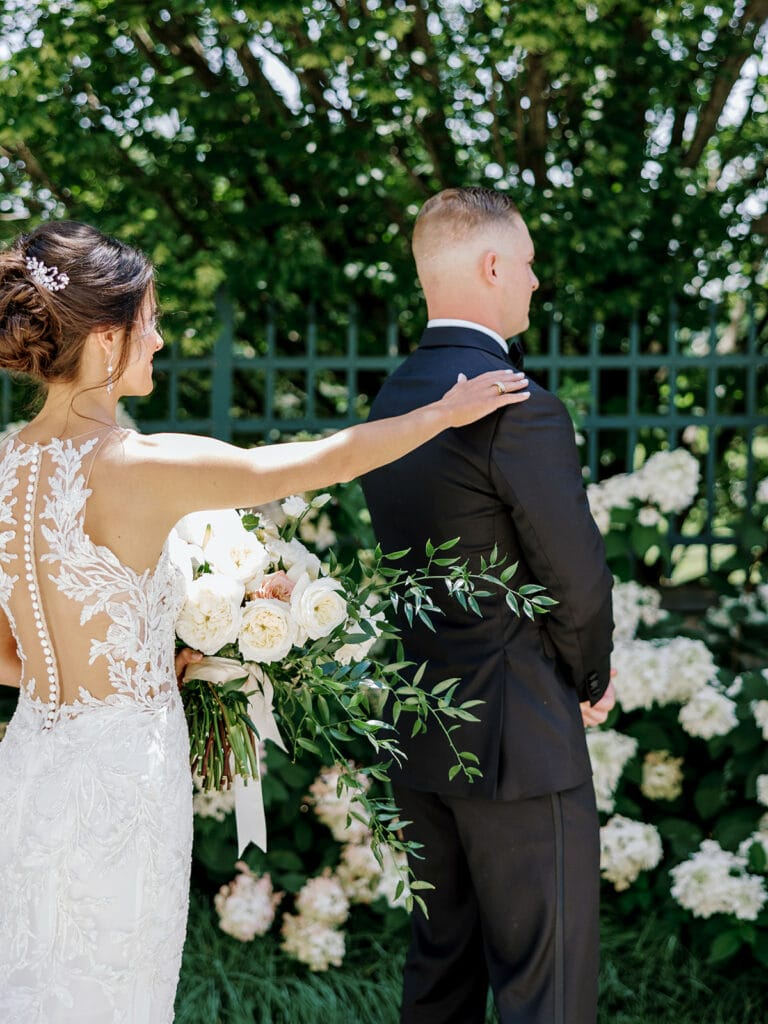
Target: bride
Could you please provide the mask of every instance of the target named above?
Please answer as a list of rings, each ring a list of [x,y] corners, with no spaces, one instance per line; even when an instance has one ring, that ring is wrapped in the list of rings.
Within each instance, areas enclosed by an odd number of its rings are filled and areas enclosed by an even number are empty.
[[[20,687],[19,703],[0,748],[0,1018],[5,1024],[163,1024],[171,1022],[186,922],[192,827],[188,739],[174,671],[174,621],[184,595],[165,542],[178,519],[195,510],[252,506],[354,477],[399,457],[448,428],[461,426],[527,397],[522,374],[489,374],[456,383],[440,401],[401,417],[355,426],[319,440],[245,450],[205,437],[170,434],[143,436],[116,425],[116,402],[125,395],[147,395],[152,389],[153,356],[164,344],[157,328],[152,266],[144,255],[82,223],[46,223],[0,254],[0,368],[28,374],[47,388],[43,409],[28,425],[0,445],[0,683]]]

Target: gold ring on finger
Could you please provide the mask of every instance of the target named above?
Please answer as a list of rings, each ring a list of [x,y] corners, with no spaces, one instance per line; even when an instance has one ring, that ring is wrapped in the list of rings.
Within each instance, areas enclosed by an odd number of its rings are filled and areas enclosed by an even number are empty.
[[[499,381],[494,381],[492,386],[496,387],[497,391],[500,396],[506,393],[506,389],[503,383]]]

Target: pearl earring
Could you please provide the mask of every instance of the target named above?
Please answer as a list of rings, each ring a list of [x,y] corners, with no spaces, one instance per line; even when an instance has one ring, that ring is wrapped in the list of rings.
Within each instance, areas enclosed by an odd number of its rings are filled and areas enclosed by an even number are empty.
[[[110,357],[107,368],[107,382],[106,389],[108,394],[111,394],[113,389],[113,379],[112,381],[113,367],[112,362]]]

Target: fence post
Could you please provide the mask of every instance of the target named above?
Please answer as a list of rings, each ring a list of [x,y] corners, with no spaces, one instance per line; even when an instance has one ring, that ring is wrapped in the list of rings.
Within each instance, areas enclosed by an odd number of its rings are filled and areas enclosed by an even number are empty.
[[[229,442],[232,437],[231,416],[234,336],[234,310],[231,298],[225,289],[219,289],[214,297],[221,327],[215,342],[212,381],[212,413],[213,435]]]

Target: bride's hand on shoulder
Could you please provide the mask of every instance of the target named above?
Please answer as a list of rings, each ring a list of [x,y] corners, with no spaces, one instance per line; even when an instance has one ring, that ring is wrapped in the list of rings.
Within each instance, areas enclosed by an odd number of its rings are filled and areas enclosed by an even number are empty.
[[[449,415],[450,426],[457,427],[471,423],[503,407],[524,402],[531,396],[527,389],[529,382],[524,373],[508,370],[486,372],[470,380],[461,372],[458,377],[457,382],[443,397],[437,404],[443,407]]]

